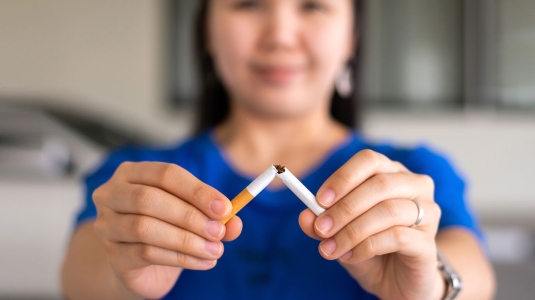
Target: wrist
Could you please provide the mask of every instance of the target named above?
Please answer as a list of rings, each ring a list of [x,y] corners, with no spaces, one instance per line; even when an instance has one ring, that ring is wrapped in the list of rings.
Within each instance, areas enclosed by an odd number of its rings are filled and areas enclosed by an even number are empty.
[[[435,273],[435,277],[433,291],[430,298],[429,299],[443,300],[446,293],[447,284],[440,270],[439,271],[438,267]]]

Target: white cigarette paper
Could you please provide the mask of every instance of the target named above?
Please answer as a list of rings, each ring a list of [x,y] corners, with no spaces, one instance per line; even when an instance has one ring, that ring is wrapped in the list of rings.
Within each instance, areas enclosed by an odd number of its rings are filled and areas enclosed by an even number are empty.
[[[313,211],[316,216],[318,216],[326,210],[317,203],[316,198],[286,167],[280,167],[285,171],[281,172],[277,172],[276,176],[281,179],[286,186],[309,208]]]
[[[253,197],[255,197],[272,182],[275,177],[277,173],[277,169],[272,165],[269,165],[271,166],[267,169],[248,185],[246,188]]]
[[[223,220],[222,219],[222,223],[225,224],[233,217],[246,205],[255,197],[265,188],[272,182],[276,175],[277,169],[272,165],[262,173],[255,179],[231,201],[232,206],[232,210],[230,216]]]

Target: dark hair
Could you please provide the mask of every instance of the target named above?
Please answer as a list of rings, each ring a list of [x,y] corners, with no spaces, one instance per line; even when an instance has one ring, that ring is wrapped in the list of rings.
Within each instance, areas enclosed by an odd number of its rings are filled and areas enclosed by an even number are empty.
[[[210,0],[201,0],[200,7],[195,26],[195,49],[199,79],[198,103],[196,124],[195,128],[197,132],[213,127],[219,124],[227,118],[230,112],[230,106],[228,94],[222,83],[217,77],[213,60],[207,52],[207,23],[208,5]],[[341,97],[335,90],[331,100],[331,107],[330,111],[333,118],[346,126],[356,128],[360,128],[360,107],[358,99],[359,67],[361,59],[363,15],[362,0],[354,0],[354,34],[358,37],[358,41],[355,47],[355,51],[348,63],[352,76],[353,92],[347,97]]]

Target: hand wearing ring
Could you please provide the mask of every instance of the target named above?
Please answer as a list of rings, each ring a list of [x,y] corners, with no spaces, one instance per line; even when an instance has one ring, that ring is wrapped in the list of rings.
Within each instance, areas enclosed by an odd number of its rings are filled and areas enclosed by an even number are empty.
[[[416,205],[418,210],[417,215],[416,221],[410,227],[412,228],[418,226],[422,220],[424,215],[424,211],[423,209],[418,202],[419,201],[413,200],[412,200]]]
[[[327,210],[317,217],[308,209],[301,213],[299,220],[300,225],[306,234],[321,241],[319,245],[319,254],[329,260],[338,260],[363,288],[384,299],[430,299],[439,275],[436,269],[436,246],[435,239],[441,212],[434,200],[434,182],[429,176],[412,173],[399,162],[392,161],[383,155],[369,150],[363,150],[355,155],[327,179],[317,193],[317,201]]]

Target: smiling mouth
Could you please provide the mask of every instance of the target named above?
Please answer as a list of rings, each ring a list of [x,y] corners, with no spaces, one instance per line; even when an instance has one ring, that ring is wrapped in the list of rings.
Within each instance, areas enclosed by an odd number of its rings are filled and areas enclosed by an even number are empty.
[[[263,80],[269,83],[279,84],[283,84],[288,83],[296,77],[303,69],[299,67],[289,66],[257,66],[252,67],[253,71]]]

